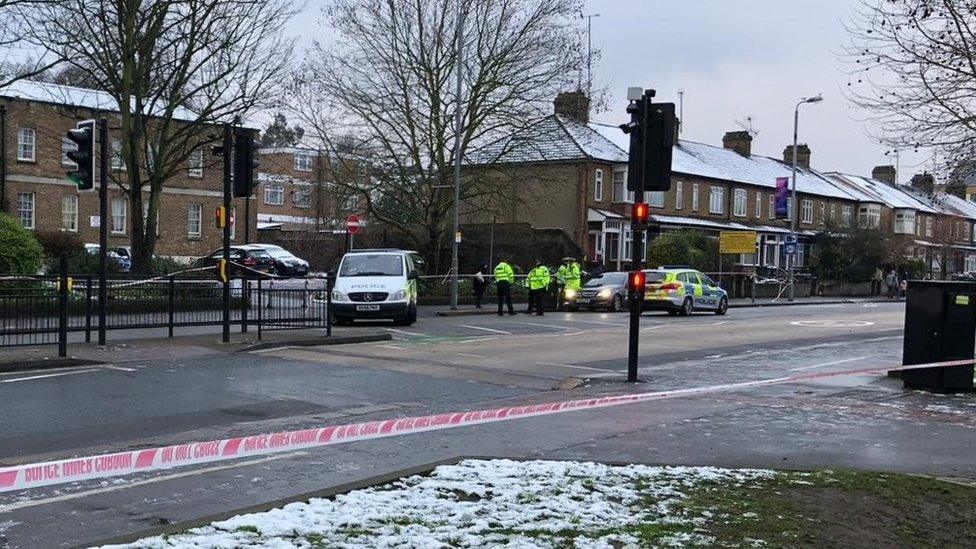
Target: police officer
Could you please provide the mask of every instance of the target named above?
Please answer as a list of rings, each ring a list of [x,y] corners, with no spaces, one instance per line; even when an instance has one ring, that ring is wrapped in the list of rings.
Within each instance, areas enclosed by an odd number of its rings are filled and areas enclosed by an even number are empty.
[[[557,310],[562,310],[564,299],[564,293],[567,277],[569,273],[569,265],[573,258],[564,257],[556,272],[556,287],[557,291],[556,296],[556,306]]]
[[[567,290],[571,290],[578,291],[581,286],[581,280],[582,272],[579,264],[574,258],[569,258],[570,260],[567,270],[565,288]]]
[[[544,313],[544,298],[550,282],[550,273],[548,268],[539,260],[537,260],[533,269],[529,272],[528,276],[530,295],[530,305],[534,308],[536,316],[542,316]]]
[[[498,315],[503,317],[503,304],[507,304],[508,311],[509,315],[515,315],[511,295],[511,287],[515,279],[515,274],[513,269],[505,257],[501,257],[493,272],[495,280],[498,303]]]

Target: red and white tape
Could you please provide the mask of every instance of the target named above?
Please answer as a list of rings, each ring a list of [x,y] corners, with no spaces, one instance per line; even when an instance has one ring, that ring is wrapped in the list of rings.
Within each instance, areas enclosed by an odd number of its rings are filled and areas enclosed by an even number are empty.
[[[531,405],[383,420],[190,443],[131,451],[19,465],[0,469],[0,492],[4,492],[202,464],[358,441],[576,411],[601,408],[657,400],[837,377],[937,367],[973,365],[974,360],[957,360],[909,366],[875,367],[852,370],[812,373],[694,388],[564,401]]]

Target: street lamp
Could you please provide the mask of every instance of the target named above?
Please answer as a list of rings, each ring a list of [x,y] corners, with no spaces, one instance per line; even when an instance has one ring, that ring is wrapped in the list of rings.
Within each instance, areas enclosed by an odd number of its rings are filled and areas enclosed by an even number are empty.
[[[822,93],[815,96],[801,99],[796,105],[794,111],[794,125],[792,155],[792,184],[791,193],[792,211],[790,216],[791,224],[791,238],[794,243],[798,247],[796,235],[797,227],[797,220],[799,209],[796,190],[797,166],[798,128],[798,115],[800,105],[807,103],[818,103],[823,101]],[[788,301],[794,301],[794,289],[796,256],[795,249],[793,254],[788,258],[789,266],[789,294]]]

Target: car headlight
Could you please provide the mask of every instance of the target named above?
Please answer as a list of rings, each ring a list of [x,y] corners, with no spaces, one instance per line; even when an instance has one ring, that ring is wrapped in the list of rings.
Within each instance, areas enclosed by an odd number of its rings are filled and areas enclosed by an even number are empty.
[[[565,292],[565,297],[568,299],[572,299],[576,297],[577,293],[578,292],[574,289],[566,289]]]
[[[402,300],[406,298],[407,294],[405,289],[402,289],[395,292],[389,296],[388,300],[395,301]]]
[[[612,290],[608,288],[599,291],[598,296],[598,297],[603,298],[607,298],[611,297],[612,293]]]
[[[346,295],[346,294],[337,290],[333,290],[332,293],[332,300],[335,301],[346,301],[347,296]]]

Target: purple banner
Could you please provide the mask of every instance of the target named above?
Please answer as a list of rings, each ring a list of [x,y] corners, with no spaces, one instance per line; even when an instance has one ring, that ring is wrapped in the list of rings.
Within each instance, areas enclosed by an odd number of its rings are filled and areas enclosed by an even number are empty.
[[[788,219],[789,187],[789,177],[781,177],[776,179],[775,210],[775,219]]]

